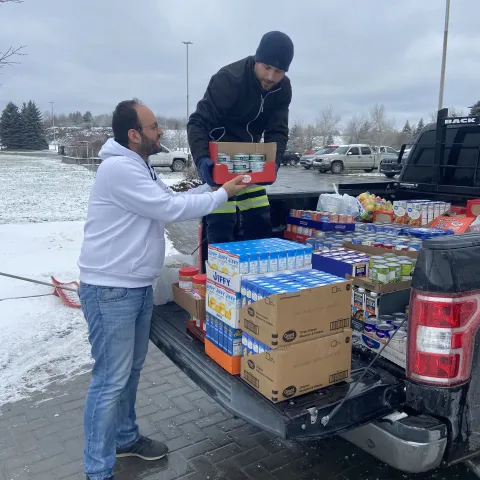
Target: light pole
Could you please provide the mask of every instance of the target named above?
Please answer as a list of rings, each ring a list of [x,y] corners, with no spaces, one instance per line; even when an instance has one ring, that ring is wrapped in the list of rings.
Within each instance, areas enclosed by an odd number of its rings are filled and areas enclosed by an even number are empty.
[[[53,136],[55,149],[57,152],[56,139],[55,132],[54,115],[54,103],[56,102],[48,102],[51,104],[52,116],[52,122]]]
[[[440,87],[438,108],[439,112],[443,107],[444,88],[445,80],[446,59],[447,55],[448,33],[449,28],[450,6],[450,0],[446,0],[446,7],[445,22],[444,35],[443,48],[442,63],[441,72]]]
[[[186,45],[186,63],[187,67],[186,71],[187,89],[187,123],[189,119],[189,45],[193,44],[193,42],[187,41],[183,41],[182,43]]]

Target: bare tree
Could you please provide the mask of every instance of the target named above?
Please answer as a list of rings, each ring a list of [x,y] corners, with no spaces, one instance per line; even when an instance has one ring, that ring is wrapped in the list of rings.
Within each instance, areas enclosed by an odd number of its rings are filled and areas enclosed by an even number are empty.
[[[10,46],[6,51],[0,51],[0,69],[6,66],[11,66],[19,63],[18,61],[14,61],[16,57],[27,55],[22,50],[27,46],[23,45],[19,47],[14,47]],[[0,6],[1,6],[7,3],[22,3],[22,0],[0,0]]]
[[[371,137],[372,123],[369,118],[365,114],[360,116],[355,116],[351,118],[347,125],[347,129],[346,134],[348,138],[348,143],[371,143]]]
[[[27,46],[23,45],[15,48],[10,46],[5,52],[0,52],[0,68],[7,66],[9,66],[20,63],[13,59],[19,56],[24,56],[26,55],[22,50]]]
[[[339,124],[341,120],[341,116],[335,113],[332,105],[330,105],[324,109],[316,120],[316,128],[318,136],[322,137],[322,144],[325,145],[327,140],[329,136],[333,136],[336,132]]]
[[[315,147],[317,146],[317,130],[315,126],[316,125],[309,124],[304,127],[304,134],[303,136],[305,144],[305,149],[307,150],[311,150]]]
[[[369,135],[370,141],[376,145],[383,145],[391,143],[392,135],[394,132],[394,121],[387,118],[386,110],[384,105],[376,104],[370,112],[370,133]]]
[[[448,114],[449,117],[463,117],[468,116],[462,109],[458,110],[454,108],[450,108]],[[436,123],[437,122],[438,112],[436,111],[432,111],[430,115],[430,119],[432,123]]]

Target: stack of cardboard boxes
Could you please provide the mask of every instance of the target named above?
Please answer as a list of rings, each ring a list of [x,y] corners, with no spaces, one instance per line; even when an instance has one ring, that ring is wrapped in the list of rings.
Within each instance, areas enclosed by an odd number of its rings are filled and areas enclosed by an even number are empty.
[[[350,282],[337,278],[328,280],[311,274],[312,247],[278,239],[269,239],[255,242],[244,242],[210,246],[207,266],[206,333],[205,349],[207,354],[231,374],[238,374],[255,389],[274,403],[310,392],[350,378],[352,337],[350,326],[350,307],[351,287]],[[273,288],[266,297],[258,293],[252,297],[242,292],[248,280],[253,280],[252,284],[259,285],[283,281],[290,284],[284,288]],[[242,333],[246,344],[242,354]],[[251,339],[249,351],[247,338]]]

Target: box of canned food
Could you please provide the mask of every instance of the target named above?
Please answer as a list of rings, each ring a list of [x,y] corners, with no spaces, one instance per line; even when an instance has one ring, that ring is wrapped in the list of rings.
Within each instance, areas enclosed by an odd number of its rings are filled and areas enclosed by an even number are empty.
[[[216,184],[221,185],[239,175],[244,175],[244,184],[270,184],[275,182],[276,178],[276,155],[277,147],[275,142],[265,143],[209,142],[209,148],[210,158],[214,161],[213,179]]]

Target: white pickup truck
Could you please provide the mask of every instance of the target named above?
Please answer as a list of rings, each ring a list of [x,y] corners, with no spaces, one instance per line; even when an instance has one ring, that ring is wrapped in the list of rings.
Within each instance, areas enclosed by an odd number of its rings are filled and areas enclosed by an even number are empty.
[[[331,153],[319,156],[313,163],[313,168],[319,171],[319,173],[324,173],[330,171],[334,174],[340,174],[345,170],[363,170],[366,172],[371,172],[379,166],[381,160],[388,158],[397,158],[398,154],[396,150],[391,147],[380,146],[376,147],[365,144],[352,144],[340,146]]]
[[[180,151],[171,151],[166,147],[162,144],[162,150],[158,153],[149,157],[152,167],[166,167],[170,168],[173,172],[180,172],[184,170],[191,162],[191,158],[190,154]]]

